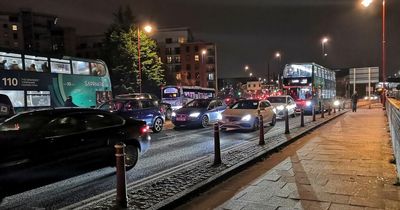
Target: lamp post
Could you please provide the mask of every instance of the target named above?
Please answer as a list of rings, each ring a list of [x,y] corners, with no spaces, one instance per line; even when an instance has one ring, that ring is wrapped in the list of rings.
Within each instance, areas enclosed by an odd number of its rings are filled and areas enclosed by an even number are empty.
[[[325,59],[328,54],[325,52],[325,44],[330,40],[326,37],[325,37],[321,40],[322,50],[322,55],[324,59]]]
[[[141,57],[140,50],[141,52],[140,30],[140,24],[137,28],[137,32],[138,40],[137,44],[138,52],[138,76],[139,88],[139,92],[142,93],[142,78],[141,61]],[[143,28],[145,32],[150,33],[152,30],[152,26],[148,25],[145,25]]]
[[[269,84],[270,81],[270,63],[273,58],[276,59],[278,59],[279,65],[280,68],[281,56],[281,54],[278,50],[278,53],[277,51],[271,59],[268,59],[267,66],[267,80]]]
[[[382,0],[382,65],[382,73],[383,89],[382,94],[384,98],[385,96],[385,91],[386,73],[386,1],[384,0]],[[360,3],[365,7],[367,7],[374,1],[372,0],[364,0]],[[381,103],[385,103],[383,99]]]

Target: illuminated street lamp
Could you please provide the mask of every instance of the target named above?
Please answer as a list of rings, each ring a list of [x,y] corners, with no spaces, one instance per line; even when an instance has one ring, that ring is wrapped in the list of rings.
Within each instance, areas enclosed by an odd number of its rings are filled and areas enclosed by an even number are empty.
[[[384,98],[385,87],[386,77],[386,27],[385,23],[386,15],[386,5],[385,0],[382,0],[382,71],[383,89],[382,94]],[[365,7],[367,7],[374,1],[372,0],[364,0],[360,3]],[[385,100],[382,100],[382,103],[385,103]]]
[[[249,66],[247,64],[244,69],[245,69],[245,72],[249,70]]]
[[[324,58],[328,55],[325,51],[325,44],[330,40],[326,37],[325,37],[321,40],[322,50],[322,54],[324,57]]]
[[[250,72],[249,75],[251,78],[253,75],[253,73]]]
[[[138,76],[139,88],[139,92],[142,93],[142,78],[141,63],[140,46],[141,48],[140,41],[140,26],[138,26],[137,30],[138,40],[137,44],[138,52]],[[150,25],[145,25],[143,28],[145,32],[150,33],[152,30],[152,26]]]

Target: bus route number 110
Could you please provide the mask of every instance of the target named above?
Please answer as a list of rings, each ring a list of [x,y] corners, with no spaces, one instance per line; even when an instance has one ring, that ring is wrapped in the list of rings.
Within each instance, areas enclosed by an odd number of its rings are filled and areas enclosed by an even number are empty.
[[[18,79],[16,78],[2,78],[3,84],[5,86],[18,86]]]

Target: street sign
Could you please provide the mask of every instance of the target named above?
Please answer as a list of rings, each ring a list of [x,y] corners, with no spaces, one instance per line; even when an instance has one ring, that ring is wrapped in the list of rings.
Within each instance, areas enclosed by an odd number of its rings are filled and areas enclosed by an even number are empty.
[[[368,84],[369,82],[372,83],[378,83],[379,81],[379,67],[364,67],[362,68],[351,68],[349,72],[349,80],[350,84]]]

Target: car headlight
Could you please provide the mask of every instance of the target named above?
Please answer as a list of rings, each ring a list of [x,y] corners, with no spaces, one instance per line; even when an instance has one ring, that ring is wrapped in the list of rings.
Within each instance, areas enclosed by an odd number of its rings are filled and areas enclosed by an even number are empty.
[[[364,99],[367,100],[368,100],[368,96],[365,96]]]
[[[195,112],[193,113],[192,113],[188,116],[195,118],[199,116],[201,114],[199,112]]]
[[[172,112],[171,116],[174,117],[176,117],[176,112]]]
[[[242,121],[250,121],[251,120],[251,116],[252,115],[248,114],[241,118]]]
[[[276,115],[276,108],[273,108],[273,111]]]
[[[306,106],[311,106],[312,102],[310,101],[306,101]]]
[[[283,110],[285,107],[282,105],[278,106],[277,105],[277,110]]]
[[[340,104],[341,103],[337,100],[335,100],[333,104],[335,106],[339,106]]]

